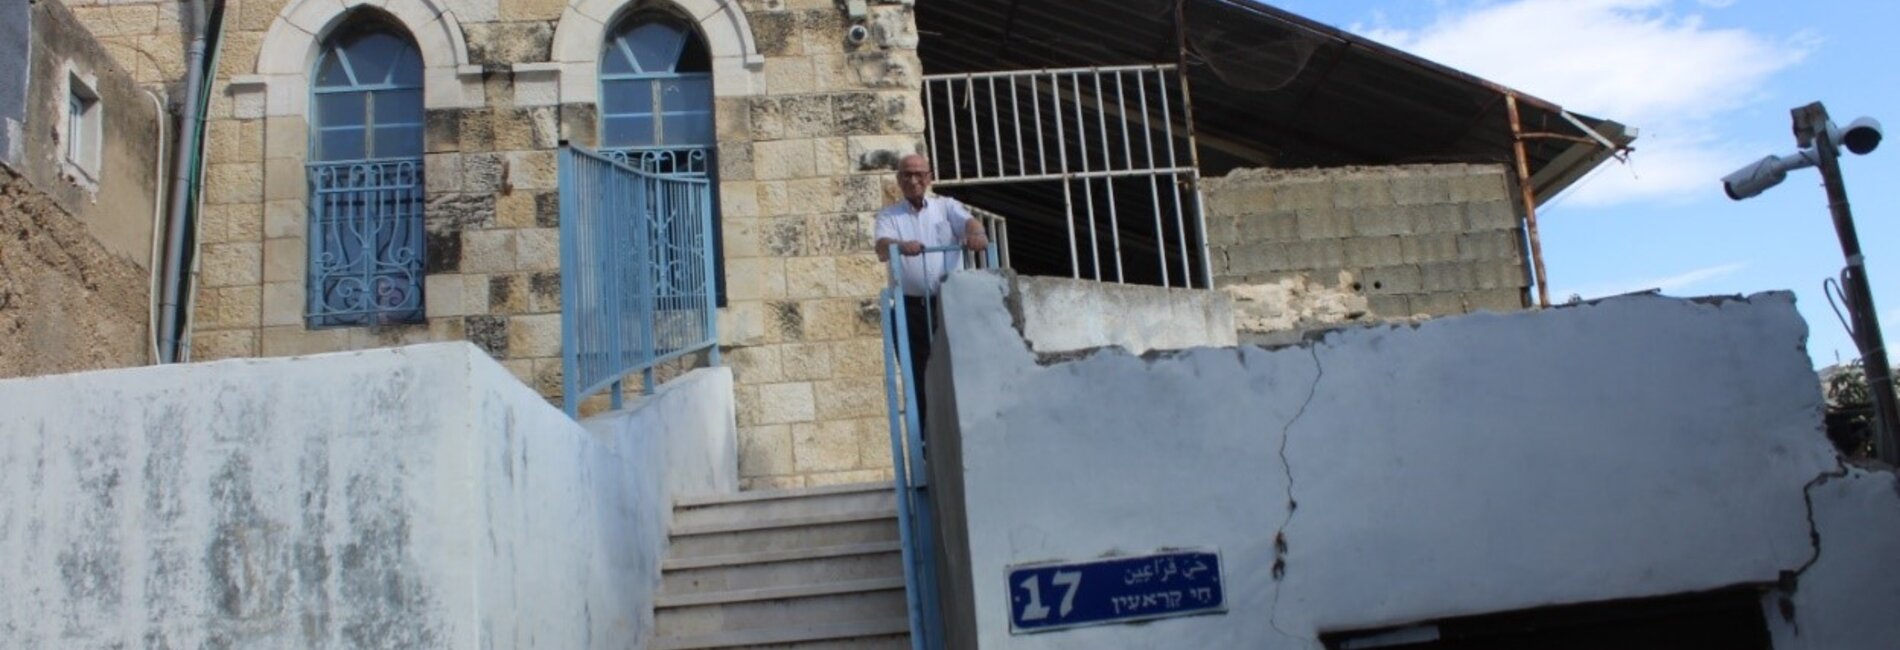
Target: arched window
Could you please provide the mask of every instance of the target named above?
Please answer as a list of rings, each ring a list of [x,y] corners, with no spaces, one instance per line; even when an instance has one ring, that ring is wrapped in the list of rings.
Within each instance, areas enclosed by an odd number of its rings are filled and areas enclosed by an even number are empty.
[[[717,306],[726,306],[722,224],[717,212],[716,145],[710,51],[692,24],[669,14],[648,11],[633,13],[621,19],[607,35],[600,58],[600,147],[603,153],[630,166],[653,173],[708,178],[713,189],[712,204],[704,208],[712,211],[713,292]]]
[[[709,175],[712,150],[715,143],[710,55],[701,37],[688,23],[666,14],[636,13],[622,20],[608,36],[601,55],[600,147],[638,167],[659,173]]]
[[[422,62],[413,41],[401,30],[372,16],[362,16],[325,41],[313,77],[310,117],[310,249],[307,317],[311,328],[423,322],[423,145]]]

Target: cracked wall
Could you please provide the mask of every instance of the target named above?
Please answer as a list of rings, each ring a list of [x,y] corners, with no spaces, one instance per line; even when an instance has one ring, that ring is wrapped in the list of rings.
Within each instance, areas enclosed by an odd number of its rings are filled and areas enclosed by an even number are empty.
[[[1637,296],[1539,313],[1490,314],[1334,331],[1315,341],[1279,348],[1198,349],[1138,357],[1113,349],[1044,365],[1013,326],[1001,279],[964,273],[947,284],[943,374],[953,382],[932,399],[953,407],[932,410],[932,479],[941,494],[948,548],[946,608],[958,648],[1227,647],[1318,648],[1317,634],[1546,606],[1694,592],[1738,585],[1771,586],[1812,556],[1803,487],[1839,465],[1820,428],[1821,397],[1803,345],[1807,331],[1785,292],[1709,302]],[[1229,614],[1019,636],[1009,634],[1006,570],[1014,564],[1083,560],[1181,547],[1216,547],[1223,555]],[[1796,618],[1817,617],[1806,629],[1885,627],[1885,622],[1841,619],[1829,603],[1861,597],[1873,580],[1850,577],[1843,566],[1888,562],[1900,534],[1884,525],[1858,550],[1847,544],[1834,565],[1817,565],[1794,594]],[[1879,507],[1829,506],[1822,515],[1856,522],[1900,507],[1889,473],[1863,481],[1881,487],[1858,497]]]
[[[281,360],[241,360],[0,381],[0,563],[0,647],[299,648],[637,648],[652,634],[651,610],[673,491],[727,491],[736,487],[730,373],[722,368],[692,372],[617,419],[576,424],[471,345],[457,343]]]

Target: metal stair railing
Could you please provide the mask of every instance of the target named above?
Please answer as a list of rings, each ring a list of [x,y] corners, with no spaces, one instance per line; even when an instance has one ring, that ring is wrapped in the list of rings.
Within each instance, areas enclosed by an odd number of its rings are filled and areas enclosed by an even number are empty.
[[[645,393],[653,392],[656,365],[702,351],[709,351],[711,365],[719,364],[714,293],[715,266],[710,182],[707,178],[655,173],[631,167],[610,157],[578,147],[564,146],[559,157],[564,407],[574,417],[583,399],[606,388],[610,392],[614,409],[622,408],[622,379],[631,373],[642,373]]]
[[[896,245],[889,246],[890,284],[879,294],[884,340],[887,405],[891,430],[892,454],[912,650],[941,650],[944,640],[937,585],[934,511],[929,496],[924,431],[918,407],[920,387],[910,380],[913,360],[908,325],[910,318],[923,318],[932,337],[941,315],[935,314],[934,291],[924,297],[924,314],[909,314],[902,287],[903,256]],[[964,254],[965,268],[979,268],[977,255],[958,246],[926,248],[920,255]],[[999,269],[998,244],[993,240],[981,257],[980,268]]]

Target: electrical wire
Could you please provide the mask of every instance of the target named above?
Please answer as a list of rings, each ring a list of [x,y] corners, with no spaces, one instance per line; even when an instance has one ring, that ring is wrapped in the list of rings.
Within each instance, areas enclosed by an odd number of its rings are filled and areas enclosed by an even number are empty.
[[[148,293],[148,348],[150,362],[154,364],[160,363],[161,359],[159,324],[162,301],[161,295],[164,218],[163,210],[167,193],[166,149],[168,113],[156,93],[147,88],[146,93],[153,103],[158,130],[155,172],[158,177],[154,184],[154,199],[151,236],[152,242],[151,253],[148,263],[149,274]]]

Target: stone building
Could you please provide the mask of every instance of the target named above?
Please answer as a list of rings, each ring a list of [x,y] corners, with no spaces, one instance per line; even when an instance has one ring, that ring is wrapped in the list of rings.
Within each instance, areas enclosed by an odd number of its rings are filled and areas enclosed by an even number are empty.
[[[1171,172],[1150,171],[1144,181],[1175,190],[1179,226],[1129,233],[1131,256],[1182,243],[1174,285],[1226,287],[1245,303],[1295,277],[1300,291],[1345,305],[1321,317],[1284,319],[1282,302],[1253,300],[1265,329],[1531,305],[1533,235],[1525,229],[1530,210],[1629,141],[1618,125],[1589,119],[1259,4],[1218,0],[1070,3],[1017,16],[1005,1],[880,0],[228,0],[210,3],[201,192],[182,352],[191,360],[298,355],[436,341],[471,340],[551,400],[563,393],[559,151],[564,144],[611,152],[646,168],[708,177],[716,188],[718,349],[736,374],[741,473],[746,488],[798,487],[885,479],[890,467],[878,294],[887,277],[869,250],[872,214],[897,196],[888,167],[903,152],[955,155],[961,145],[942,130],[978,116],[1001,124],[1007,111],[945,101],[928,79],[994,71],[1147,64],[1162,97],[1180,94],[1179,114],[1146,108],[1139,125],[1186,147]],[[1482,201],[1491,220],[1394,229],[1382,217],[1419,211],[1382,171],[1370,182],[1392,210],[1335,201],[1327,184],[1321,206],[1293,207],[1267,201],[1245,169],[1405,163],[1483,164],[1420,173],[1483,176],[1481,198],[1432,189],[1442,213]],[[137,81],[169,95],[182,113],[192,5],[172,0],[69,1],[73,13]],[[1013,238],[1006,253],[1023,272],[1082,275],[1073,217],[1063,230],[1063,186],[945,184],[941,191],[1007,219]],[[1535,130],[1570,130],[1569,141],[1518,148],[1525,174],[1510,174],[1512,139],[1501,106],[1506,95]],[[1160,189],[1138,196],[1107,180],[1073,186],[1091,200],[1104,191],[1108,235],[1121,245],[1114,207],[1143,214]],[[367,191],[397,218],[372,231],[337,229]],[[1098,85],[1090,127],[1130,129],[1139,116],[1126,105],[1111,118]],[[1288,50],[1284,58],[1250,53],[1224,36],[1239,31]],[[1080,127],[1041,146],[1087,151]],[[1391,101],[1381,88],[1396,79],[1418,90],[1408,101]],[[1170,65],[1190,49],[1206,62],[1182,74]],[[1346,229],[1317,232],[1322,207]],[[1263,74],[1287,89],[1256,87]]]
[[[0,2],[0,234],[0,331],[0,379],[137,365],[150,361],[151,282],[155,255],[152,244],[167,167],[159,163],[170,127],[159,100],[135,83],[131,67],[110,54],[64,6],[54,2]]]

